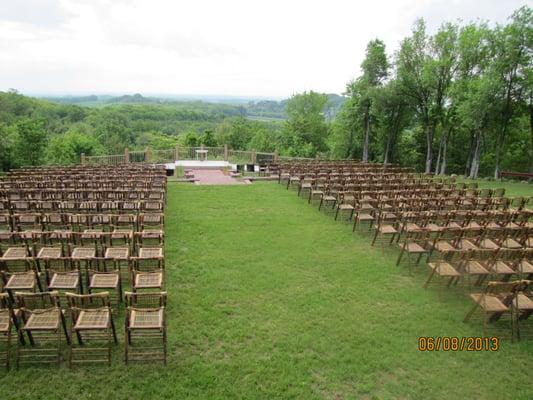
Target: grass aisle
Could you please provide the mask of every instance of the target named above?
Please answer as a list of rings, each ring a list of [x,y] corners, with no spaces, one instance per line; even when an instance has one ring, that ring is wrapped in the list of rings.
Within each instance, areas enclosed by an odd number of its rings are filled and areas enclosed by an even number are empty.
[[[423,289],[422,284],[427,275],[425,268],[413,276],[394,266],[396,251],[391,250],[384,255],[369,246],[369,237],[351,234],[351,226],[338,223],[275,184],[265,183],[248,186],[208,187],[169,185],[168,241],[169,289],[176,317],[171,320],[172,343],[180,371],[174,378],[175,386],[181,388],[180,394],[206,398],[441,398],[528,399],[533,395],[530,376],[533,343],[505,344],[498,353],[422,353],[417,350],[418,336],[481,336],[481,324],[466,325],[461,321],[471,303],[459,292],[446,293],[440,302],[435,288]]]
[[[352,233],[350,225],[337,222],[274,183],[227,186],[199,186],[170,183],[168,187],[166,233],[169,351],[168,367],[149,364],[123,365],[123,318],[117,321],[120,343],[114,354],[112,367],[46,368],[25,368],[0,373],[2,399],[223,399],[227,398],[360,399],[533,399],[532,365],[533,339],[517,344],[505,343],[498,353],[422,353],[417,350],[418,336],[477,336],[482,334],[481,324],[463,324],[462,320],[471,303],[458,291],[445,292],[444,299],[439,300],[436,288],[422,289],[427,273],[425,266],[409,277],[406,267],[395,268],[396,250],[388,250],[383,256],[378,249],[369,248],[369,237]]]

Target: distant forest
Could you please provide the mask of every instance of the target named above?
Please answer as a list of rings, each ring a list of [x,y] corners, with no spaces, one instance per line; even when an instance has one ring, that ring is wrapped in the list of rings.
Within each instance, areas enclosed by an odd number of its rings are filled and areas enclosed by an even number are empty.
[[[79,163],[80,155],[121,154],[126,146],[131,149],[168,149],[178,144],[186,146],[215,146],[227,143],[232,149],[253,149],[291,156],[348,159],[405,165],[427,173],[446,174],[454,173],[476,178],[480,176],[497,176],[502,169],[520,172],[533,171],[533,10],[525,5],[513,13],[507,24],[491,26],[485,22],[467,23],[444,23],[435,34],[428,34],[423,20],[416,20],[410,33],[392,54],[387,52],[384,42],[377,38],[369,42],[359,76],[348,82],[342,95],[303,92],[281,101],[260,100],[216,102],[149,97],[140,95],[63,97],[40,99],[25,96],[14,90],[0,93],[0,165],[3,170],[24,165]]]

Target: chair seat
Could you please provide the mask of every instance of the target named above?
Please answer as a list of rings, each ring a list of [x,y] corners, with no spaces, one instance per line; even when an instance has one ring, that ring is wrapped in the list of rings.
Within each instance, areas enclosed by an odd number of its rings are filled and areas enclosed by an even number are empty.
[[[130,323],[129,327],[133,329],[163,329],[163,309],[153,310],[148,310],[134,309],[131,313],[130,319]]]
[[[25,273],[18,273],[10,276],[9,280],[4,287],[7,290],[33,290],[36,284],[35,274],[32,272]]]
[[[500,274],[511,275],[515,273],[515,271],[511,268],[504,262],[500,260],[497,260],[494,264],[491,270],[496,274]]]
[[[515,240],[511,238],[506,238],[502,243],[502,247],[504,247],[510,249],[518,249],[522,248],[522,245]]]
[[[407,252],[412,253],[425,253],[429,251],[425,249],[420,245],[418,243],[410,242],[411,243],[407,243],[405,248]],[[403,247],[403,245],[400,245],[400,247]]]
[[[495,250],[500,248],[500,246],[490,239],[482,239],[480,243],[480,248],[485,249]]]
[[[155,272],[140,272],[136,274],[135,279],[135,288],[154,288],[161,287],[163,279],[163,274],[159,270]]]
[[[76,270],[71,272],[58,272],[54,273],[54,274],[50,280],[50,284],[48,285],[49,289],[74,289],[78,288],[79,284],[79,274]]]
[[[478,247],[468,239],[461,239],[459,242],[459,247],[463,250],[474,250],[478,249]]]
[[[405,225],[405,229],[403,229],[407,232],[420,232],[424,230],[418,225],[414,223],[408,223],[406,224]]]
[[[397,230],[391,225],[380,225],[378,229],[379,232],[383,234],[392,234],[397,233]]]
[[[446,262],[431,262],[427,265],[433,270],[435,270],[435,273],[441,276],[446,276],[453,277],[460,276],[460,273],[450,264]]]
[[[323,200],[328,201],[335,201],[336,199],[337,198],[331,195],[325,195],[324,197],[323,195]]]
[[[480,275],[485,275],[489,274],[489,270],[488,272],[479,262],[474,260],[471,260],[466,263],[465,268],[465,272],[469,274]]]
[[[430,232],[439,232],[443,230],[443,227],[440,226],[434,223],[428,223],[425,228]]]
[[[533,264],[530,262],[526,260],[523,260],[518,263],[518,271],[522,273],[527,273],[525,274],[533,273]]]
[[[41,310],[34,310],[28,319],[24,326],[24,330],[55,330],[59,328],[60,322],[60,314],[58,309],[52,308],[51,309]]]
[[[442,240],[435,243],[435,249],[438,251],[451,251],[456,249],[449,243],[446,241]]]
[[[374,217],[371,215],[367,213],[359,213],[357,217],[358,220],[363,221],[370,221],[374,220]]]
[[[79,330],[105,329],[109,326],[110,322],[110,316],[109,309],[105,308],[106,309],[97,309],[85,310],[81,310],[75,324],[74,329]]]
[[[529,297],[522,293],[518,293],[517,296],[517,306],[519,310],[533,310],[533,300],[529,298]]]
[[[109,273],[105,274],[101,273],[95,273],[92,277],[90,283],[90,288],[114,288],[118,287],[119,283],[119,275],[114,273]]]
[[[339,207],[339,209],[344,210],[350,210],[354,209],[354,206],[349,204],[340,204]]]
[[[478,293],[474,293],[469,296],[477,303],[478,303],[485,312],[505,312],[510,310],[498,297],[491,295],[485,295]]]

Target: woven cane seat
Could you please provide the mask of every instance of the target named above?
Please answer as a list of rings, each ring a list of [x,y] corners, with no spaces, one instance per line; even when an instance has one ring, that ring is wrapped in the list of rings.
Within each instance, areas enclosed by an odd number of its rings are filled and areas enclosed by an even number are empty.
[[[129,255],[129,249],[126,247],[109,247],[108,249],[107,247],[105,254],[105,258],[112,259],[127,259]]]
[[[60,258],[62,254],[61,255],[62,251],[61,248],[55,247],[42,247],[37,256],[37,258],[43,259],[46,258]]]
[[[132,309],[130,317],[130,328],[137,329],[163,329],[163,309],[152,310]]]
[[[55,330],[59,328],[60,321],[60,317],[59,310],[55,308],[43,310],[34,310],[31,314],[28,320],[24,326],[24,329],[29,330]]]
[[[74,329],[78,330],[105,329],[109,326],[110,316],[109,309],[106,308],[102,309],[95,309],[85,310],[81,310],[75,324]]]
[[[162,271],[156,271],[152,272],[140,272],[136,273],[135,278],[134,286],[139,289],[144,288],[157,288],[162,286],[163,279],[163,275]]]
[[[72,259],[90,259],[94,258],[96,254],[96,250],[94,248],[84,247],[77,247],[73,249],[72,254]]]
[[[7,290],[33,290],[36,284],[35,274],[32,270],[27,272],[16,273],[11,275],[8,281],[4,287]]]
[[[92,288],[114,288],[118,287],[119,281],[119,275],[112,273],[96,273],[91,277],[90,286]]]
[[[450,264],[445,262],[431,262],[427,264],[431,269],[435,270],[436,273],[441,276],[446,276],[453,277],[460,276],[459,272]]]
[[[49,289],[76,289],[79,284],[79,274],[76,270],[71,272],[56,272],[52,277],[49,285]]]
[[[23,247],[11,247],[7,249],[6,250],[1,258],[4,260],[22,260],[28,258],[27,249]]]
[[[484,311],[489,312],[505,312],[510,309],[504,304],[502,302],[498,297],[491,295],[485,295],[477,293],[472,293],[474,294],[470,294],[470,297],[483,308]]]
[[[163,249],[161,248],[141,248],[139,251],[139,258],[149,259],[152,258],[162,258],[163,256]]]

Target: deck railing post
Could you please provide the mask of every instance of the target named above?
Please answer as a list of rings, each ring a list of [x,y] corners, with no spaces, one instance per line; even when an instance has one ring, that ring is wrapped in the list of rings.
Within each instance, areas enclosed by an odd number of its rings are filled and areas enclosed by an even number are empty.
[[[252,149],[252,164],[255,164],[256,162],[257,155],[256,153],[256,149]]]
[[[124,153],[124,161],[125,163],[129,163],[129,149],[127,148],[125,148]]]
[[[175,148],[175,161],[178,161],[179,159],[179,145],[176,145]]]
[[[150,150],[151,149],[147,148],[145,150],[145,160],[143,161],[148,162],[150,161]]]
[[[277,150],[275,150],[274,155],[274,161],[277,162],[279,158],[279,155]]]
[[[228,159],[228,145],[226,144],[224,144],[224,161],[226,161],[227,163]]]
[[[80,159],[81,165],[85,165],[85,153],[81,153]]]

